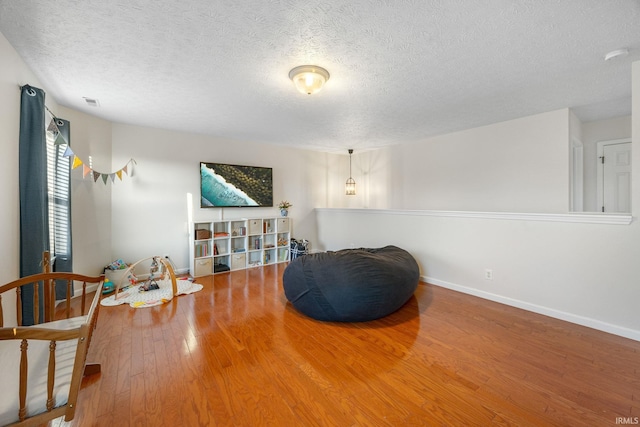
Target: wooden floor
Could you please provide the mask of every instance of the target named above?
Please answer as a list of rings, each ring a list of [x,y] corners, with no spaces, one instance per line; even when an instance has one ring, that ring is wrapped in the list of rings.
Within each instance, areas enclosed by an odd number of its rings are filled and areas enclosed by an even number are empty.
[[[412,299],[398,312],[374,322],[345,324],[316,322],[299,314],[286,302],[281,283],[284,264],[197,279],[205,288],[196,294],[177,297],[170,303],[152,308],[102,307],[88,360],[102,362],[102,373],[84,380],[74,421],[54,420],[52,426],[389,426],[437,425],[604,426],[627,423],[640,415],[640,343],[422,283]]]

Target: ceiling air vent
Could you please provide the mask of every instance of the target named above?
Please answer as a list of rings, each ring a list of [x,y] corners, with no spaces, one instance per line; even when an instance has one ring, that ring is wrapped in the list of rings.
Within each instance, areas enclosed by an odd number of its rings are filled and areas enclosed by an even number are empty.
[[[99,107],[99,101],[96,99],[84,97],[83,98],[86,102],[88,106],[95,107]]]

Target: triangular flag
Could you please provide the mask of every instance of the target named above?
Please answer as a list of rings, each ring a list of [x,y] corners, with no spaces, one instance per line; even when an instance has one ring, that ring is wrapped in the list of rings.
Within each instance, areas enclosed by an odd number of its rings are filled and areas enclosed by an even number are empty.
[[[68,145],[63,155],[63,157],[70,157],[74,155],[74,153],[71,149]]]
[[[116,174],[114,173],[112,173],[108,176],[111,178],[111,182],[113,183],[115,182],[115,178]]]
[[[108,174],[103,173],[102,175],[101,173],[102,179],[105,185],[107,184]]]
[[[99,172],[93,171],[93,174],[94,182],[97,182],[97,179],[102,175]]]
[[[55,139],[54,144],[55,145],[62,145],[67,144],[67,142],[61,133],[58,133]]]
[[[122,170],[120,170],[116,172],[117,177],[121,180],[122,180]]]
[[[124,173],[128,174],[127,169],[127,165],[125,165],[122,170]]]
[[[50,132],[54,133],[56,136],[59,132],[59,130],[55,122],[55,118],[52,118],[47,128],[47,131]]]
[[[65,144],[69,145],[69,125],[68,127],[69,122],[63,119],[55,118],[55,124],[60,134],[56,136],[55,144],[58,145]]]
[[[88,165],[84,164],[83,167],[83,178],[87,178],[85,177],[91,172],[91,168]]]
[[[72,169],[74,169],[83,164],[82,160],[79,157],[75,156],[72,167]]]

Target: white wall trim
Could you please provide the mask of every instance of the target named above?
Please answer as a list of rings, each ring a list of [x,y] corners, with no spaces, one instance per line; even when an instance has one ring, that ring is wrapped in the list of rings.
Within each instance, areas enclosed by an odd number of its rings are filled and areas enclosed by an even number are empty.
[[[419,216],[471,218],[486,219],[537,221],[576,223],[606,224],[613,225],[629,225],[633,220],[632,214],[596,213],[571,213],[563,214],[541,213],[518,213],[496,212],[452,211],[420,210],[367,209],[322,208],[315,208],[319,212],[327,211],[341,213],[372,214],[385,214]]]
[[[569,313],[507,297],[440,280],[432,277],[424,276],[420,276],[421,281],[437,286],[467,294],[536,313],[561,320],[620,336],[634,340],[640,341],[640,331],[635,330],[607,323],[590,318]]]

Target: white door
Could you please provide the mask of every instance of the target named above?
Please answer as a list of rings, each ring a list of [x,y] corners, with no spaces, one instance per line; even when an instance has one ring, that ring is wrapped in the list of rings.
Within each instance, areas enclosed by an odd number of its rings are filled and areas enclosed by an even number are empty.
[[[626,143],[612,144],[604,145],[601,160],[603,168],[603,180],[602,211],[608,213],[631,213],[631,142]]]

